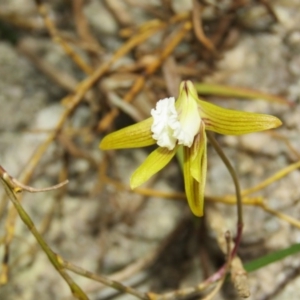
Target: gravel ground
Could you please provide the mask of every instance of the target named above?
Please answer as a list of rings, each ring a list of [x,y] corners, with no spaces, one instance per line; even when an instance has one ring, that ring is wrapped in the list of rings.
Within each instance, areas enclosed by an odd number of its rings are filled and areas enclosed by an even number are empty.
[[[47,149],[29,184],[40,187],[55,184],[66,162],[70,182],[62,200],[58,190],[40,194],[24,194],[23,205],[41,232],[50,210],[54,209],[51,224],[43,234],[48,244],[65,259],[90,271],[103,274],[111,274],[141,258],[156,252],[170,234],[171,248],[165,249],[152,267],[138,272],[126,282],[143,291],[167,291],[192,285],[201,282],[208,272],[199,264],[199,256],[206,255],[218,258],[215,243],[199,254],[199,244],[203,243],[195,238],[196,227],[185,202],[167,200],[157,197],[146,197],[117,189],[111,185],[107,185],[100,191],[95,187],[99,177],[97,166],[82,156],[70,155],[64,160],[64,147],[57,140]],[[241,15],[245,27],[232,47],[226,51],[216,65],[214,72],[204,77],[203,81],[251,88],[283,96],[295,104],[292,108],[286,105],[270,103],[262,100],[246,101],[213,97],[213,101],[221,106],[276,115],[283,121],[283,126],[275,131],[287,139],[296,150],[300,149],[300,105],[300,25],[299,21],[300,3],[296,0],[275,0],[271,2],[280,22],[270,25],[269,17],[261,7],[248,10]],[[12,175],[18,177],[37,147],[48,137],[47,130],[52,130],[64,111],[60,100],[69,93],[50,79],[20,50],[21,41],[33,41],[23,32],[16,45],[6,39],[0,40],[0,157],[1,165]],[[10,300],[19,299],[71,299],[69,289],[51,265],[44,253],[40,251],[27,228],[18,220],[16,226],[15,239],[11,245],[9,283],[0,287],[0,299]],[[251,187],[298,159],[283,140],[266,133],[255,133],[239,137],[226,136],[217,138],[225,152],[236,168],[243,188]],[[265,212],[261,208],[246,206],[244,210],[245,229],[239,254],[243,261],[247,261],[300,241],[300,229]],[[130,175],[148,154],[145,149],[123,150],[107,155],[97,148],[104,133],[84,134],[84,128],[97,124],[90,114],[91,106],[84,102],[66,124],[65,129],[82,131],[71,140],[97,163],[110,162],[109,175],[128,185]],[[249,274],[250,300],[298,299],[300,281],[297,277],[300,269],[299,254],[281,261]],[[270,207],[297,219],[300,214],[300,174],[298,169],[257,194],[266,198]],[[96,37],[101,36],[102,45],[111,52],[102,55],[108,57],[122,45],[122,39],[116,37],[120,26],[102,1],[90,0],[87,4],[84,11]],[[44,61],[66,73],[71,74],[79,81],[84,78],[84,74],[76,68],[60,47],[52,42],[44,33],[34,38],[40,56]],[[231,179],[217,154],[209,147],[209,166],[206,194],[218,196],[235,192]],[[151,187],[168,192],[182,191],[182,181],[179,168],[175,160],[151,183]],[[111,289],[99,289],[99,284],[72,274],[77,283],[86,291],[91,299],[136,299],[132,296],[115,294]],[[0,11],[17,13],[24,16],[36,14],[34,3],[24,7],[21,1],[2,1],[0,5]],[[224,217],[228,231],[236,232],[236,208],[218,203],[217,207]],[[238,299],[229,284],[214,299]],[[137,24],[145,22],[150,16],[137,8],[130,12]],[[171,1],[174,12],[191,9],[191,1],[178,1]],[[161,40],[159,36],[137,49],[145,54]],[[6,207],[0,216],[0,233],[4,237],[8,211]],[[131,55],[121,59],[114,67],[130,64],[135,60]],[[128,88],[133,80],[128,77],[119,80],[120,89]],[[53,10],[60,10],[61,1],[56,0],[50,5]],[[125,113],[117,121],[120,126],[129,122]],[[141,1],[141,5],[147,3],[159,8],[160,1]],[[207,269],[212,271],[219,262],[209,262]],[[108,76],[101,84],[110,84]],[[0,258],[4,253],[3,245],[0,249]],[[144,91],[138,98],[142,98],[148,92]],[[159,99],[152,99],[150,93],[150,104]],[[61,9],[61,16],[68,14]]]

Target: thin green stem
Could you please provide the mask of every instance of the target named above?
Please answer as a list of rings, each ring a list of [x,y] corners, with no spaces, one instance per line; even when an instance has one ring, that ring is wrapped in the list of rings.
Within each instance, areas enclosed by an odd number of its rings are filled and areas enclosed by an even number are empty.
[[[238,249],[242,234],[243,224],[242,200],[240,184],[239,183],[238,177],[235,171],[230,162],[226,156],[216,140],[211,132],[207,131],[207,136],[210,142],[224,163],[228,170],[233,180],[235,187],[237,202],[237,234],[235,242],[235,246],[232,252],[232,257],[234,257]]]

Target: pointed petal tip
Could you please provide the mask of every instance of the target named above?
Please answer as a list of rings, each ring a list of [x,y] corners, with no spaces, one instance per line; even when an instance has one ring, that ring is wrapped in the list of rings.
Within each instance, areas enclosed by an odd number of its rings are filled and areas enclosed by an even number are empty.
[[[143,183],[140,183],[137,179],[135,175],[135,173],[133,173],[130,179],[130,186],[131,190],[133,190],[141,185]]]
[[[106,150],[110,149],[108,145],[106,137],[105,136],[99,144],[99,148],[102,150]]]
[[[275,121],[274,119],[274,128],[280,127],[283,123],[282,122],[279,118],[275,117],[274,116]]]
[[[281,126],[283,124],[281,120],[278,118],[274,116],[270,115],[265,115],[265,119],[264,122],[261,122],[261,126],[260,130],[256,130],[259,131],[268,130],[277,128]]]
[[[188,203],[191,210],[193,214],[197,217],[202,217],[204,214],[204,199],[203,195],[196,195],[194,194],[192,198],[191,195],[186,195],[190,197],[188,197]]]
[[[206,178],[207,161],[206,156],[206,145],[204,145],[202,150],[197,147],[200,154],[193,158],[192,150],[188,148],[184,147],[184,168],[183,172],[184,172],[185,191],[187,198],[188,204],[193,214],[198,217],[202,217],[204,209],[204,194]],[[199,182],[193,177],[192,166],[193,162],[198,164],[198,166],[200,169],[200,173],[194,174],[201,181]]]
[[[191,206],[192,213],[197,217],[203,217],[204,213],[202,208],[201,210],[196,209],[192,209],[192,208]]]

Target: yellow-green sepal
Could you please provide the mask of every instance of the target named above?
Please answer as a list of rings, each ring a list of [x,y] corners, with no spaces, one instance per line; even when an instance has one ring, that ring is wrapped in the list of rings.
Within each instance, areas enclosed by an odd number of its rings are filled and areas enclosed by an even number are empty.
[[[189,102],[198,100],[198,95],[194,85],[190,80],[186,80],[186,81],[181,82],[179,89],[179,96],[175,103],[176,109],[180,109],[181,106],[189,105]]]
[[[156,141],[152,138],[151,127],[153,122],[153,118],[151,117],[143,121],[111,133],[104,137],[99,146],[103,150],[115,149],[134,148],[149,146],[155,144]]]
[[[279,127],[282,123],[279,119],[275,117],[270,115],[245,112],[233,110],[222,108],[206,101],[198,100],[200,108],[200,114],[206,125],[206,129],[216,132],[220,134],[229,135],[238,135],[261,131]]]
[[[166,148],[160,147],[153,151],[131,176],[130,183],[131,188],[133,189],[139,186],[145,182],[151,177],[158,172],[168,164],[175,154],[177,149],[177,145],[173,150],[169,150]]]
[[[207,139],[205,131],[205,125],[203,122],[201,125],[200,132],[195,138],[191,149],[192,149],[191,153],[192,157],[191,170],[192,177],[198,181],[199,182],[205,182],[206,177],[207,157]]]
[[[184,146],[184,159],[183,170],[184,176],[185,190],[189,206],[194,215],[199,217],[203,216],[204,210],[204,194],[206,179],[207,162],[206,147],[206,137],[205,133],[204,126],[201,126],[201,130],[199,135],[195,139],[193,146],[190,148]]]

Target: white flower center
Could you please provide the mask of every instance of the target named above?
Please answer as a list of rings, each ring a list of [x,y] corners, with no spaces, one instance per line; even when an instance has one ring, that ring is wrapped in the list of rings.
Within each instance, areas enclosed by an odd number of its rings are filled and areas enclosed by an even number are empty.
[[[166,147],[170,150],[174,149],[176,143],[176,139],[173,135],[173,130],[170,125],[174,123],[178,122],[178,118],[177,112],[175,108],[175,100],[174,96],[169,98],[166,98],[158,101],[156,105],[156,109],[152,109],[151,114],[153,118],[153,123],[151,127],[152,135],[153,139],[157,140],[157,144],[162,147]]]
[[[157,144],[162,147],[166,147],[169,151],[175,148],[176,142],[185,146],[191,147],[195,136],[198,132],[200,127],[200,123],[201,119],[197,110],[189,114],[189,111],[184,111],[179,118],[178,113],[175,107],[175,97],[170,97],[158,101],[156,105],[156,109],[151,109],[151,114],[153,118],[153,123],[151,127],[152,135],[153,139],[157,140]]]

